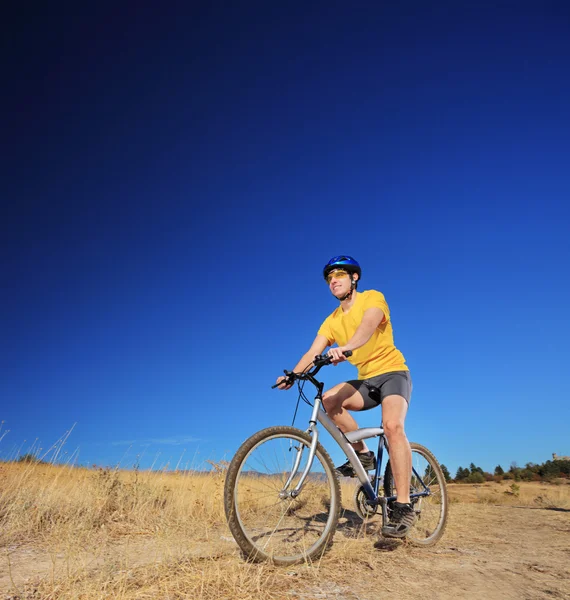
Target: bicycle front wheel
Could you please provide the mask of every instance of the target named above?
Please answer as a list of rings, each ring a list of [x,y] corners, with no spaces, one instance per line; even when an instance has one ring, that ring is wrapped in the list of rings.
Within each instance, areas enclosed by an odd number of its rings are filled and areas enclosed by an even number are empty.
[[[416,515],[416,522],[405,538],[416,545],[427,546],[433,545],[440,539],[444,532],[448,514],[448,501],[445,477],[436,458],[427,448],[415,443],[411,443],[412,457],[412,473],[410,489],[410,494],[420,494],[425,492],[427,487],[429,495],[410,498]],[[391,464],[388,462],[385,473],[384,482],[384,492],[387,497],[396,496],[397,491],[392,474]],[[388,503],[388,511],[390,511],[390,503]]]
[[[265,429],[255,434],[243,443],[230,463],[225,484],[224,497],[225,511],[230,529],[237,543],[248,559],[257,562],[267,560],[276,564],[285,565],[306,561],[322,554],[331,543],[338,521],[341,507],[340,488],[331,459],[319,442],[317,446],[310,472],[297,497],[291,496],[307,464],[311,442],[311,438],[307,433],[292,427],[280,426]],[[300,459],[298,467],[294,469],[295,464]]]

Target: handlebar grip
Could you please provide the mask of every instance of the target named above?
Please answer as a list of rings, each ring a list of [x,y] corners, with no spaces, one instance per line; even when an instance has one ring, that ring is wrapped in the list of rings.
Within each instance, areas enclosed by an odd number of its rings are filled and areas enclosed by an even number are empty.
[[[326,354],[322,354],[324,355],[319,355],[315,356],[315,360],[316,362],[320,361],[324,361],[326,363],[330,363],[330,357]],[[346,358],[352,356],[353,352],[354,351],[350,350],[343,352],[343,354]]]
[[[291,385],[293,384],[295,380],[294,379],[289,377],[290,376],[286,376],[286,378],[280,382],[275,384],[271,386],[271,389],[279,388],[280,385]]]

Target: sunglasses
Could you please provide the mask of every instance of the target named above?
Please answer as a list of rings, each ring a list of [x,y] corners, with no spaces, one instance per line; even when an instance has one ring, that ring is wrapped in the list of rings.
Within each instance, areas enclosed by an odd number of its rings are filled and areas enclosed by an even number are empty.
[[[328,274],[326,280],[328,285],[329,283],[329,286],[333,278],[339,279],[338,278],[346,277],[349,275],[347,271],[339,269],[332,271]]]

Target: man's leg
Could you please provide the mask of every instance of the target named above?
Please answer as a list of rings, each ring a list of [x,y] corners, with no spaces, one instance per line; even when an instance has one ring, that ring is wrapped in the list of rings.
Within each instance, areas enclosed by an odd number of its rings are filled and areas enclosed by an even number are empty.
[[[358,411],[363,409],[364,405],[364,401],[362,395],[352,386],[346,383],[342,383],[335,386],[323,394],[323,405],[327,413],[340,430],[344,433],[358,429],[357,423],[348,410]],[[355,451],[361,453],[367,451],[367,445],[362,441],[352,444]]]
[[[382,420],[384,429],[388,442],[391,468],[397,491],[397,501],[401,503],[410,503],[410,487],[412,468],[411,448],[404,429],[404,423],[408,406],[406,401],[401,395],[390,395],[385,397],[382,403]]]
[[[323,404],[328,414],[339,429],[344,433],[356,430],[359,426],[347,410],[362,410],[364,406],[364,401],[362,395],[350,384],[343,383],[332,388],[323,395]],[[363,441],[352,444],[360,460],[362,465],[366,471],[371,470],[376,468],[376,459],[374,453],[369,451],[365,443]],[[336,471],[338,475],[352,477],[356,475],[350,461],[347,462],[337,467]]]
[[[403,396],[393,394],[385,397],[382,403],[383,416],[383,425],[388,442],[391,467],[397,493],[397,499],[393,502],[389,522],[382,527],[382,534],[387,537],[401,538],[405,536],[416,521],[416,515],[410,501],[410,485],[412,468],[411,449],[404,430],[404,423],[407,410],[407,403]]]

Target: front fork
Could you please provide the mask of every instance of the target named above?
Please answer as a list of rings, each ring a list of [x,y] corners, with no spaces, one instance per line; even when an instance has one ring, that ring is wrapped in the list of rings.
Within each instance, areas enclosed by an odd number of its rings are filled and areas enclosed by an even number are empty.
[[[318,390],[309,424],[307,432],[311,437],[311,441],[307,463],[296,486],[293,490],[288,491],[290,486],[298,471],[305,446],[301,443],[296,448],[297,454],[289,477],[279,495],[283,499],[288,497],[295,498],[299,495],[306,479],[311,469],[315,455],[318,442],[318,431],[316,427],[317,420],[322,400],[322,394],[323,384],[321,384]]]
[[[282,499],[289,497],[294,498],[298,496],[307,477],[312,467],[318,441],[318,432],[314,424],[311,424],[307,432],[311,435],[311,444],[309,448],[309,454],[306,466],[305,467],[297,484],[293,490],[288,491],[290,486],[298,471],[301,461],[303,453],[305,449],[305,445],[301,443],[295,449],[297,453],[290,475],[282,490],[279,495]]]

